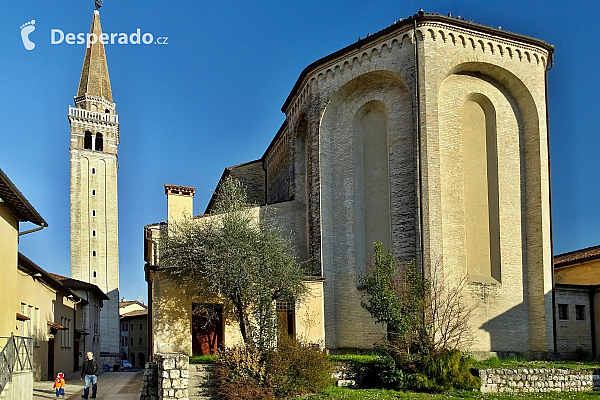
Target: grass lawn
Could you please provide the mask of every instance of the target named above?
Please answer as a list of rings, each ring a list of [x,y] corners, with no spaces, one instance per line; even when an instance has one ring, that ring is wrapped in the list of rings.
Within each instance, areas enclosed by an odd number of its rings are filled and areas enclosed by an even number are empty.
[[[591,361],[584,361],[582,362],[565,360],[563,361],[528,361],[520,359],[504,359],[500,360],[494,357],[489,359],[481,361],[473,361],[472,367],[477,369],[500,368],[512,369],[525,368],[529,369],[536,368],[543,368],[550,369],[554,368],[579,370],[586,369],[596,369],[600,368],[600,363]]]
[[[215,363],[215,356],[213,355],[202,355],[200,356],[193,356],[189,357],[189,363],[192,364],[211,364]]]
[[[531,393],[521,395],[511,394],[490,394],[484,395],[478,392],[456,392],[440,394],[432,394],[373,389],[357,389],[333,387],[329,387],[319,394],[298,398],[297,400],[383,400],[410,399],[420,400],[463,399],[503,400],[516,399],[562,399],[577,400],[596,399],[600,398],[600,392],[589,392],[547,393],[541,393],[537,394]]]

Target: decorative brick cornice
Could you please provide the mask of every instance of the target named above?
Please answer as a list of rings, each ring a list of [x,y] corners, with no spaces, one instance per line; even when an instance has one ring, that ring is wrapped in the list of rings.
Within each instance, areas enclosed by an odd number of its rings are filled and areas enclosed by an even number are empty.
[[[175,185],[164,184],[165,190],[165,194],[168,195],[177,195],[189,197],[193,197],[196,189],[193,187],[191,187]]]

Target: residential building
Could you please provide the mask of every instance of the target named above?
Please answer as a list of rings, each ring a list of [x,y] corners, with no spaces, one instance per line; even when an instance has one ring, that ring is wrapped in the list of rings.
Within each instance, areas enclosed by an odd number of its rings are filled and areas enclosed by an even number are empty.
[[[82,304],[80,316],[81,316],[81,332],[75,332],[78,336],[79,342],[76,351],[76,369],[85,361],[87,351],[92,351],[95,355],[101,353],[100,344],[100,315],[105,301],[110,300],[102,290],[97,286],[93,284],[75,279],[51,273],[50,275],[61,283],[62,285],[76,293],[79,297],[85,300]]]
[[[600,342],[600,245],[590,247],[561,254],[554,256],[554,278],[555,282],[554,299],[556,339],[557,350],[563,358],[583,358],[590,357],[597,358]]]

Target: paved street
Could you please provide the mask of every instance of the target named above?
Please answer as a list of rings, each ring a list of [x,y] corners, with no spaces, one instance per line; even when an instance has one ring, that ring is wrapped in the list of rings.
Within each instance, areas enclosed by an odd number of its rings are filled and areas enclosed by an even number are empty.
[[[98,392],[97,399],[112,400],[139,400],[142,377],[142,371],[128,371],[126,372],[105,372],[98,377]],[[73,400],[80,399],[83,392],[84,382],[79,380],[79,373],[73,373],[66,376],[65,399]],[[44,381],[42,382],[34,382],[34,400],[40,399],[56,399],[53,382]]]

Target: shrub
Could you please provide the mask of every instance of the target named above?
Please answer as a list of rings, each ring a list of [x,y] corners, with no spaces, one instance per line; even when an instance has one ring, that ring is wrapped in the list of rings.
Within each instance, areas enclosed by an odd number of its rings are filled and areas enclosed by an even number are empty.
[[[217,393],[220,399],[227,400],[270,400],[274,399],[273,391],[265,385],[265,365],[260,353],[257,349],[248,346],[246,347],[237,347],[220,351],[217,356],[216,363],[215,376],[217,380]]]
[[[404,388],[404,373],[401,369],[397,368],[392,358],[387,356],[383,356],[369,362],[357,363],[352,363],[352,372],[357,385],[363,388],[385,388],[398,390]]]
[[[286,398],[319,391],[332,384],[333,365],[330,361],[325,351],[311,347],[303,347],[298,340],[283,334],[278,341],[277,348],[269,353],[266,362],[266,379],[268,386],[272,387],[277,398]]]
[[[452,350],[448,351],[444,351],[434,356],[430,356],[426,358],[422,369],[422,373],[427,376],[432,383],[430,390],[441,391],[454,389],[463,390],[478,390],[481,384],[479,378],[472,375],[470,369],[470,363],[468,357],[463,355],[459,350]],[[423,389],[429,390],[427,387]]]

